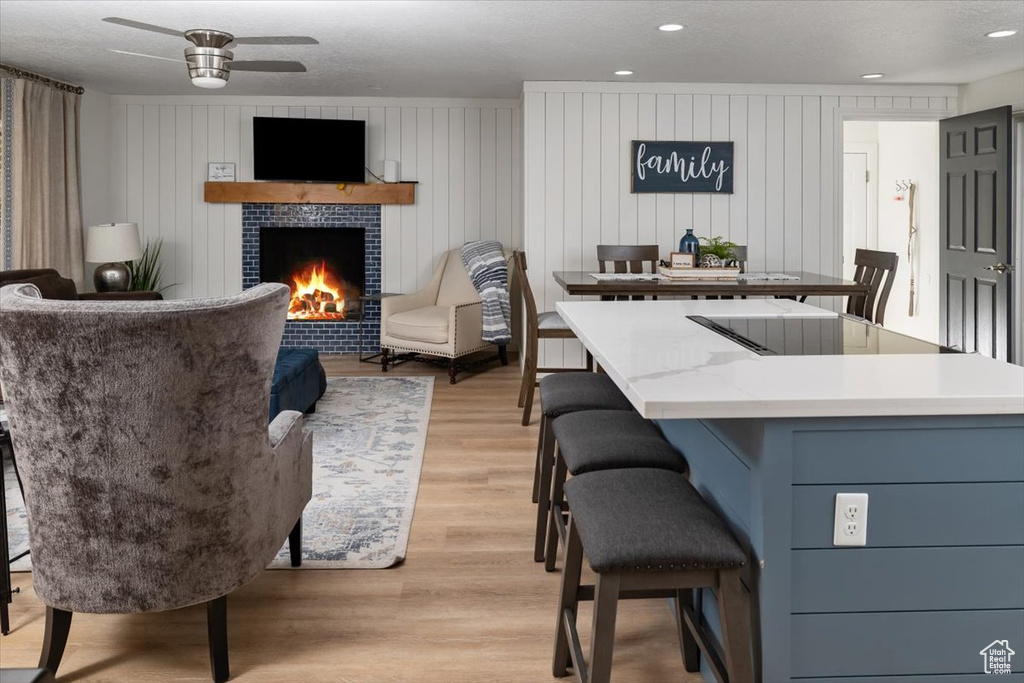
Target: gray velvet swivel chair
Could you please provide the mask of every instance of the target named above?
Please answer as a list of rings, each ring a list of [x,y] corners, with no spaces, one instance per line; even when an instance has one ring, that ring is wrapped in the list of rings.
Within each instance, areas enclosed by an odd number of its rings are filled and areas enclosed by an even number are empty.
[[[206,603],[213,679],[228,679],[226,596],[261,573],[288,539],[293,566],[301,560],[301,514],[311,495],[312,441],[299,412],[283,411],[267,426],[270,384],[290,297],[287,285],[261,285],[233,297],[189,301],[101,302],[42,300],[35,285],[18,284],[0,288],[0,377],[25,494],[35,592],[48,608],[40,667],[57,672],[74,613],[132,613],[161,611]]]

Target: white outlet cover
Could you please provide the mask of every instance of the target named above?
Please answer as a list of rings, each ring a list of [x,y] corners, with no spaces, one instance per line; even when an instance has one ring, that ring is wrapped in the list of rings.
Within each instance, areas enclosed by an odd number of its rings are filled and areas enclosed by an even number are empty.
[[[837,493],[835,499],[834,523],[833,546],[866,546],[866,541],[868,502],[868,493]]]

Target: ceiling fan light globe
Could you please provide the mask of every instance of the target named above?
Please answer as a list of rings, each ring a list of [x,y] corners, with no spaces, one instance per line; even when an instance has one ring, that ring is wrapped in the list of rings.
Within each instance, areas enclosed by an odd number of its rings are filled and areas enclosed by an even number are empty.
[[[194,86],[207,89],[217,89],[224,88],[227,84],[227,77],[223,78],[215,76],[196,76],[191,79]]]

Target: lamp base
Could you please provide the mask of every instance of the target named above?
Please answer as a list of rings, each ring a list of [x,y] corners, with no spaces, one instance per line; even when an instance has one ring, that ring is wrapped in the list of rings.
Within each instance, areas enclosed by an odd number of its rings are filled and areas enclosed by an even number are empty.
[[[127,292],[131,283],[131,274],[128,268],[124,263],[108,262],[97,267],[94,273],[94,285],[97,292]]]

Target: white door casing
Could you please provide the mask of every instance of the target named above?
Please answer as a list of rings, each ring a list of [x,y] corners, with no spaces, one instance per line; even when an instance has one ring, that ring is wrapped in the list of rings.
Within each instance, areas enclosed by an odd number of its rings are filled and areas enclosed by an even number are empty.
[[[851,143],[844,144],[843,169],[843,220],[842,224],[843,244],[843,277],[850,280],[854,273],[854,255],[857,248],[877,249],[878,241],[878,197],[877,180],[878,176],[877,155],[877,143]]]

